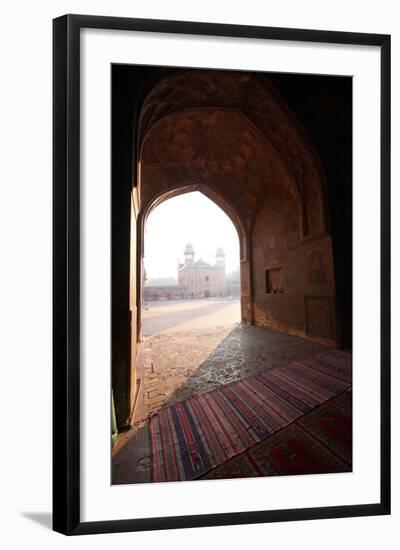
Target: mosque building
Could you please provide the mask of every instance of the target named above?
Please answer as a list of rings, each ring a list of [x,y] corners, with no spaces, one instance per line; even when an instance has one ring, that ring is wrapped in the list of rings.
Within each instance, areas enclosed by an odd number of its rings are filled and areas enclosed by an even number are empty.
[[[184,253],[184,263],[178,264],[178,284],[181,289],[182,298],[221,297],[227,296],[227,286],[225,264],[225,253],[222,247],[218,247],[216,253],[216,260],[214,265],[208,263],[201,259],[195,260],[195,251],[192,244],[188,243],[185,248]]]
[[[217,248],[215,257],[216,259],[214,265],[206,262],[202,259],[195,260],[195,251],[191,243],[187,243],[184,252],[184,263],[178,263],[178,273],[177,284],[171,284],[170,282],[162,284],[153,280],[145,283],[144,294],[145,301],[186,299],[195,298],[207,298],[212,297],[217,298],[226,297],[229,293],[238,294],[239,286],[233,288],[227,287],[227,280],[225,264],[225,253],[222,247]]]

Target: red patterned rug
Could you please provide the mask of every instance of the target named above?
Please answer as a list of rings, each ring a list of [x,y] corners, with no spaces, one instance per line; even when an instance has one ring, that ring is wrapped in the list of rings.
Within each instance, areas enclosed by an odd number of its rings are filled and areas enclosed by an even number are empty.
[[[190,480],[203,477],[206,473],[280,430],[327,401],[349,389],[351,382],[351,355],[345,352],[331,351],[300,362],[296,362],[286,367],[276,368],[236,382],[195,398],[163,408],[150,419],[150,431],[152,450],[152,481],[169,481]],[[307,446],[306,436],[297,440]]]
[[[257,444],[250,449],[226,462],[205,475],[202,479],[222,479],[267,476],[316,474],[344,472],[352,472],[352,405],[351,392],[350,390],[327,402],[280,431]]]

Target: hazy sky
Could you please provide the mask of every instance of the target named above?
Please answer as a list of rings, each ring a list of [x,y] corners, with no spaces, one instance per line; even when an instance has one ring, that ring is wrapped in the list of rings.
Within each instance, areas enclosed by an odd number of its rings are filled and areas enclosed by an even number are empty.
[[[214,203],[200,192],[190,192],[167,200],[157,207],[150,213],[145,228],[145,270],[148,278],[177,276],[177,266],[178,260],[182,262],[184,258],[183,253],[186,245],[189,241],[196,251],[195,260],[200,258],[214,265],[217,247],[223,247],[226,255],[226,269],[228,274],[239,267],[239,241],[235,227],[226,214]]]

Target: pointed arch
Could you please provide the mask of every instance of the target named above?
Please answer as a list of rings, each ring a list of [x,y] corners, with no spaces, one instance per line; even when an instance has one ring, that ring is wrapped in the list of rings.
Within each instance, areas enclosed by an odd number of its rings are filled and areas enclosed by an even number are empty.
[[[137,337],[140,341],[142,333],[141,321],[142,309],[142,301],[144,285],[144,269],[143,264],[145,252],[144,247],[144,242],[145,224],[148,217],[153,210],[164,202],[174,197],[185,194],[197,191],[201,193],[219,207],[230,220],[235,228],[238,238],[240,254],[240,263],[241,281],[244,280],[244,285],[241,284],[241,303],[242,321],[247,322],[251,322],[251,316],[248,310],[249,298],[249,289],[245,282],[250,280],[250,275],[247,271],[250,269],[249,252],[249,231],[240,215],[236,210],[234,206],[227,201],[214,189],[204,182],[196,182],[183,185],[178,185],[156,195],[139,212],[137,223],[138,238],[137,255],[137,287],[136,291],[137,301]]]

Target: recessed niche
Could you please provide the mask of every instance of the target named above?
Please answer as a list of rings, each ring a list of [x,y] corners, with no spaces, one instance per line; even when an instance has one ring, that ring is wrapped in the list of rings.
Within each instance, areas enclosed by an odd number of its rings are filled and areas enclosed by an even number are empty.
[[[266,294],[284,294],[283,282],[284,278],[283,268],[273,268],[275,269],[265,270],[265,278]]]

